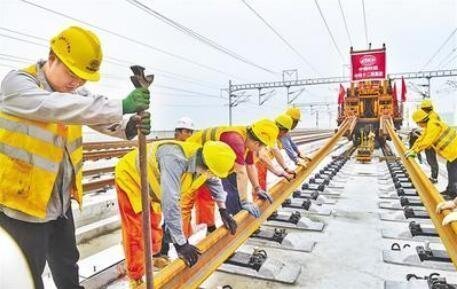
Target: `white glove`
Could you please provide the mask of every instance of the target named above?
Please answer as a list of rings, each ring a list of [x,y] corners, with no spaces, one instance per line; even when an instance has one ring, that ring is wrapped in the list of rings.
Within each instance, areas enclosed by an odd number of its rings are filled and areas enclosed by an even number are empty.
[[[444,210],[455,209],[457,206],[454,201],[446,201],[439,203],[436,208],[436,213],[440,213],[441,212]]]
[[[455,209],[454,211],[448,214],[443,220],[442,225],[444,226],[449,224],[455,221],[457,221],[457,212]]]

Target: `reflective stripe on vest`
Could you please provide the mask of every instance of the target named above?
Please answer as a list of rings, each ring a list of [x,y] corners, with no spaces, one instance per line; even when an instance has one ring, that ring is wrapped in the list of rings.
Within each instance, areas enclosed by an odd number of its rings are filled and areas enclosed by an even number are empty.
[[[449,128],[451,127],[447,127],[445,130],[438,138],[433,144],[436,148],[440,150],[444,150],[456,137],[457,135],[455,129]],[[444,143],[440,145],[440,144],[444,139],[445,141]]]
[[[0,112],[0,164],[0,175],[4,178],[0,179],[0,204],[38,218],[44,218],[49,200],[54,186],[65,151],[67,151],[75,174],[75,181],[71,190],[71,194],[81,205],[82,199],[82,129],[80,125],[67,125],[37,121]],[[38,75],[38,70],[35,64],[23,70],[36,79]],[[45,86],[37,80],[37,85],[43,88]]]

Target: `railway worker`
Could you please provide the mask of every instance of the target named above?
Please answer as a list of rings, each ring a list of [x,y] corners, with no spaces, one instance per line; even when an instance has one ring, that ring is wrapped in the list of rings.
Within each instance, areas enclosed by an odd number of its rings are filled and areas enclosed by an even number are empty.
[[[256,167],[254,161],[254,154],[266,146],[270,147],[274,146],[278,133],[278,129],[273,121],[266,119],[262,119],[249,126],[229,126],[211,127],[195,133],[186,141],[202,144],[210,140],[216,140],[224,142],[232,148],[236,155],[234,172],[222,179],[222,184],[227,194],[227,200],[226,205],[229,212],[234,215],[243,209],[246,210],[255,217],[260,217],[260,212],[258,207],[255,203],[248,200],[248,179],[253,187],[259,187],[259,182]],[[195,202],[197,224],[207,224],[209,233],[216,230],[214,214],[214,203],[210,197],[209,190],[205,185],[198,190]],[[265,199],[272,199],[267,193],[259,192],[258,197]]]
[[[175,128],[174,136],[174,140],[180,141],[184,141],[193,134],[195,128],[193,120],[188,117],[181,117],[177,122]],[[162,227],[164,233],[163,236],[162,240],[162,244],[160,252],[163,256],[168,256],[169,248],[169,243],[172,242],[171,237],[168,232],[165,228],[165,224],[163,224]]]
[[[304,165],[311,160],[311,159],[303,154],[298,148],[296,144],[292,139],[290,134],[288,133],[280,137],[280,141],[288,156],[296,165]],[[289,115],[292,118],[293,122],[291,130],[295,129],[301,119],[301,113],[299,108],[295,107],[291,107],[286,110],[285,114]]]
[[[455,129],[450,127],[438,118],[432,117],[422,109],[418,109],[412,115],[413,119],[419,126],[423,128],[423,135],[421,139],[417,140],[413,147],[404,154],[408,157],[414,157],[423,150],[428,148],[432,148],[442,157],[447,160],[448,184],[446,191],[441,192],[454,198],[457,196],[457,134]]]
[[[180,141],[184,141],[192,135],[195,129],[195,128],[193,120],[188,117],[181,117],[177,122],[175,129],[174,139]]]
[[[100,42],[96,35],[90,31],[73,25],[63,31],[50,40],[50,50],[47,60],[40,61],[23,69],[14,70],[7,74],[1,83],[0,96],[0,176],[0,224],[15,240],[23,251],[31,270],[35,288],[43,289],[42,276],[46,260],[50,268],[57,288],[62,289],[80,288],[77,262],[79,258],[75,237],[75,227],[72,214],[70,198],[76,199],[81,207],[82,203],[82,165],[83,161],[82,142],[82,125],[87,125],[100,132],[110,135],[129,139],[135,137],[137,124],[135,116],[123,122],[123,115],[149,109],[149,91],[145,89],[135,89],[123,100],[110,99],[105,96],[94,94],[81,87],[88,81],[97,81],[100,77],[99,67],[102,61],[102,51]],[[150,129],[149,116],[145,116],[140,122],[143,133],[148,134]]]
[[[187,242],[191,215],[191,208],[186,208],[186,204],[193,203],[188,199],[194,199],[196,190],[204,184],[210,189],[212,197],[217,203],[222,221],[233,235],[236,231],[237,224],[225,207],[226,193],[223,189],[219,179],[227,176],[234,166],[236,156],[229,146],[223,142],[213,141],[206,142],[203,146],[195,143],[170,140],[165,140],[147,144],[148,160],[148,182],[150,187],[151,205],[151,230],[153,258],[155,267],[164,267],[167,263],[166,256],[160,256],[161,243],[163,234],[161,225],[162,213],[163,212],[165,228],[169,233],[179,256],[185,261],[188,266],[193,266],[198,260],[198,249]],[[141,222],[141,201],[140,176],[137,165],[138,153],[137,149],[130,152],[120,159],[115,168],[115,180],[122,226],[123,243],[126,260],[126,268],[132,289],[142,283],[142,277],[144,273]]]
[[[270,171],[274,174],[279,177],[283,177],[289,181],[291,181],[295,176],[295,172],[291,169],[289,169],[281,153],[280,149],[282,146],[280,139],[292,129],[293,120],[289,115],[285,114],[280,114],[275,120],[276,125],[279,131],[277,141],[277,146],[269,149],[265,148],[259,151],[258,155],[258,159],[259,159],[256,163],[256,167],[258,172],[259,182],[259,187],[253,190],[255,197],[260,190],[262,193],[267,190],[267,171]],[[276,159],[281,168],[278,168],[272,164],[272,159]]]
[[[437,159],[435,150],[432,148],[428,148],[430,149],[425,149],[426,160],[431,169],[431,174],[430,178],[429,178],[432,183],[437,183],[438,181],[439,167]],[[425,99],[421,102],[420,107],[421,109],[428,113],[431,118],[435,118],[439,120],[440,118],[438,114],[434,111],[434,108],[432,103],[430,99]]]

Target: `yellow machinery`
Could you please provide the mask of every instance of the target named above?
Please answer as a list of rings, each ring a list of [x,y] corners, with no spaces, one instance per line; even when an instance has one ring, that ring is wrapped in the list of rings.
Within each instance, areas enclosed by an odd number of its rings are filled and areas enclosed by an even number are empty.
[[[393,120],[395,128],[399,129],[402,123],[402,119],[397,102],[393,99],[391,81],[389,80],[364,80],[366,81],[352,82],[347,90],[346,97],[338,116],[338,125],[349,117],[355,116],[357,119],[356,125],[352,133],[348,135],[349,139],[353,140],[354,144],[358,145],[362,142],[361,132],[368,136],[367,127],[373,128],[376,138],[379,143],[384,143],[388,135],[379,131],[380,125],[382,117],[389,117]]]
[[[375,135],[373,131],[371,129],[368,134],[369,135],[364,134],[363,129],[360,133],[361,139],[361,143],[357,149],[356,160],[362,163],[367,163],[371,162],[372,158],[372,154],[374,150],[375,144]]]

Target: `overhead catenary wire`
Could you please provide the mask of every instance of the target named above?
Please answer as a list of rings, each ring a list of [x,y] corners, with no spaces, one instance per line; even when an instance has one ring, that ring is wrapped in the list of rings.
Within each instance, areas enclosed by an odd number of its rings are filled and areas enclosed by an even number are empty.
[[[342,53],[339,47],[338,46],[336,41],[333,35],[327,22],[320,6],[317,0],[314,0],[317,8],[326,28],[329,35],[336,50],[342,62],[344,63],[344,58]]]
[[[204,36],[181,24],[164,15],[140,2],[136,0],[124,0],[159,20],[186,34],[187,35],[203,43],[208,46],[217,50],[223,53],[244,63],[254,67],[263,71],[275,75],[279,73],[277,72],[259,65],[248,59]]]
[[[433,54],[424,64],[422,69],[425,69],[435,58],[445,46],[452,38],[457,31],[457,28],[455,28],[449,35],[445,40]]]
[[[365,38],[367,47],[369,47],[368,29],[366,13],[365,5],[365,1],[363,0],[361,0],[362,4],[363,15],[364,25]]]
[[[319,71],[293,46],[291,45],[289,41],[284,38],[270,23],[266,21],[266,19],[259,14],[255,9],[246,2],[246,0],[241,0],[249,10],[253,13],[271,30],[276,36],[282,40],[282,42],[286,44],[286,46],[290,48],[307,66],[318,75],[320,75]]]
[[[167,89],[182,92],[190,93],[203,96],[214,98],[222,98],[224,97],[204,93],[190,90],[167,86],[163,85],[154,85],[154,87]],[[32,59],[28,59],[12,55],[1,53],[0,54],[4,56],[0,58],[4,60],[9,60],[15,62],[27,63],[34,62],[30,60]],[[35,45],[43,47],[47,47],[47,45],[45,45],[31,41],[7,35],[4,35],[0,33],[0,37],[4,37],[11,38],[15,40],[18,40],[26,43],[30,43]],[[103,73],[103,77],[108,78],[119,80],[120,79],[124,79],[124,78],[120,76],[110,75],[104,75]],[[7,65],[2,65],[2,66],[14,69],[18,68],[11,65]],[[103,85],[101,86],[110,87],[107,85]]]
[[[128,36],[126,36],[116,32],[105,28],[74,17],[57,11],[43,6],[26,0],[16,0],[40,9],[59,16],[81,23],[85,25],[106,33],[117,37],[127,41],[133,43],[160,53],[179,60],[189,63],[202,68],[228,76],[235,79],[242,80],[239,76],[230,74],[220,69],[209,66],[177,54],[173,53],[161,48],[152,45],[145,42],[140,41]]]
[[[457,54],[450,59],[449,60],[447,63],[443,64],[443,66],[448,66],[446,65],[450,64],[455,60],[457,60]]]
[[[345,28],[346,33],[351,47],[352,45],[353,47],[352,39],[349,30],[346,17],[344,13],[343,6],[342,8],[341,0],[338,0],[339,8],[344,22]]]
[[[214,85],[210,85],[205,83],[200,80],[165,70],[149,66],[146,67],[154,71],[158,71],[170,75],[161,75],[161,77],[168,78],[191,83],[212,89],[218,89],[220,88]],[[17,34],[22,36],[31,38],[42,41],[44,43],[42,44],[34,41],[19,38],[9,35],[0,33],[0,37],[4,37],[23,42],[36,45],[42,47],[47,48],[50,46],[43,44],[49,42],[47,39],[8,28],[0,27],[0,30],[6,31]],[[124,60],[112,57],[106,56],[105,62],[124,68],[134,64],[132,61]]]
[[[457,52],[457,46],[451,50],[440,62],[436,67],[437,69],[441,68],[444,63],[453,55],[456,50]]]

